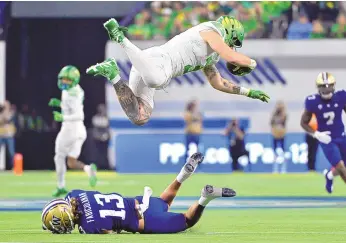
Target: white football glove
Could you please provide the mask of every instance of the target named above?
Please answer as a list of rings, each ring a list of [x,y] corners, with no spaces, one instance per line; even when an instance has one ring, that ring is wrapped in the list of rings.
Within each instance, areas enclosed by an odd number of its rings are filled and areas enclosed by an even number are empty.
[[[153,192],[151,188],[146,186],[145,188],[144,186],[144,192],[142,200],[142,204],[138,205],[137,209],[139,214],[140,214],[141,218],[144,218],[144,213],[149,207],[150,198]]]
[[[331,132],[329,131],[325,131],[321,132],[317,131],[313,134],[313,137],[317,139],[320,142],[325,144],[329,144],[331,141],[331,135],[330,137]]]

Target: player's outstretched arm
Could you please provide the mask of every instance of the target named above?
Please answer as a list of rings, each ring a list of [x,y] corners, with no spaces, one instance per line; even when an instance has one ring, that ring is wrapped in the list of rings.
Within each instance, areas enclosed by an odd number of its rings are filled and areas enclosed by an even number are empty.
[[[257,66],[256,61],[243,54],[236,52],[225,43],[222,38],[219,34],[213,31],[208,31],[204,32],[199,33],[203,39],[207,42],[212,49],[216,52],[225,60],[230,63],[234,63],[238,66],[245,67],[249,67],[253,69]]]
[[[242,95],[255,99],[258,99],[264,102],[268,102],[270,98],[268,95],[261,91],[257,90],[253,90],[249,89],[239,86],[234,83],[223,78],[221,76],[215,65],[209,65],[204,68],[203,71],[212,87],[218,90],[226,93]]]

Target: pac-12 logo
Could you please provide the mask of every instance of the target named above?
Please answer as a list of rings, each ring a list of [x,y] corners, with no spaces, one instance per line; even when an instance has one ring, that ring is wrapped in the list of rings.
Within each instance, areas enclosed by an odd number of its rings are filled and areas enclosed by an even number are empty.
[[[246,148],[249,153],[249,159],[244,160],[238,161],[245,167],[248,163],[255,164],[260,162],[264,164],[272,164],[276,162],[280,163],[284,161],[292,161],[293,164],[306,164],[308,159],[307,158],[307,143],[292,143],[289,147],[287,151],[275,151],[270,147],[265,147],[262,143],[256,142],[246,143]],[[159,149],[159,155],[160,163],[164,165],[168,163],[174,164],[178,164],[185,156],[186,152],[186,148],[185,144],[181,143],[161,143]],[[203,151],[199,150],[205,155],[204,164],[226,164],[232,162],[228,149],[225,147],[208,147],[203,149]],[[197,151],[197,145],[190,145],[188,149],[188,156],[190,156]]]

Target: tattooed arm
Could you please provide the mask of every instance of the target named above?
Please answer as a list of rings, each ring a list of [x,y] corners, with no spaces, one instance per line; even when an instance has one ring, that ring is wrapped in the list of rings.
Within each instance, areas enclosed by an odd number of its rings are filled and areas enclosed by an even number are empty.
[[[247,96],[248,92],[248,89],[241,87],[237,85],[232,82],[222,78],[219,72],[215,66],[216,65],[209,65],[204,68],[203,71],[208,80],[212,87],[218,90],[226,93],[235,94],[239,94]]]
[[[312,117],[312,113],[306,110],[304,110],[304,113],[302,115],[300,125],[301,123],[301,126],[308,134],[312,135],[314,134],[314,130],[309,126],[309,123]]]
[[[125,113],[132,122],[137,125],[143,125],[148,122],[152,112],[152,108],[151,107],[147,102],[140,98],[135,96],[132,91],[123,81],[119,81],[113,86],[116,92],[120,104]]]

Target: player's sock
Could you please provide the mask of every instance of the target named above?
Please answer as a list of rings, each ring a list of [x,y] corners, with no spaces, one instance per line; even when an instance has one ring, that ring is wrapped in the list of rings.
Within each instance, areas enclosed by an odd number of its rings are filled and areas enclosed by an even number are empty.
[[[213,201],[213,198],[207,198],[203,196],[202,195],[198,201],[198,204],[205,207],[212,199]]]
[[[90,177],[92,172],[91,173],[91,169],[90,165],[85,165],[83,168],[83,169],[88,176],[89,177]]]
[[[326,181],[325,188],[328,193],[332,193],[333,191],[333,177],[334,177],[331,170],[326,170],[328,169],[324,170],[324,173],[323,171]]]
[[[203,161],[204,157],[202,153],[196,152],[198,153],[195,153],[189,158],[187,162],[183,167],[180,172],[177,176],[176,180],[180,183],[182,183],[193,174],[199,164]]]
[[[220,188],[209,185],[207,185],[202,189],[201,194],[201,196],[198,202],[199,204],[200,205],[205,207],[209,202],[216,198],[223,197],[232,197],[236,196],[236,192],[232,189],[228,188]]]
[[[332,170],[331,172],[330,170],[327,174],[327,178],[330,180],[332,180],[334,177]]]
[[[116,76],[114,79],[110,80],[110,81],[113,85],[119,82],[121,79],[120,75]]]
[[[57,184],[58,188],[65,188],[65,175],[67,170],[66,166],[65,157],[60,155],[55,155],[54,159],[55,163],[56,170],[57,176]]]
[[[97,167],[93,162],[91,165],[90,163],[90,168],[89,183],[91,187],[95,187],[97,183],[97,179],[98,180],[96,175],[97,171]]]

